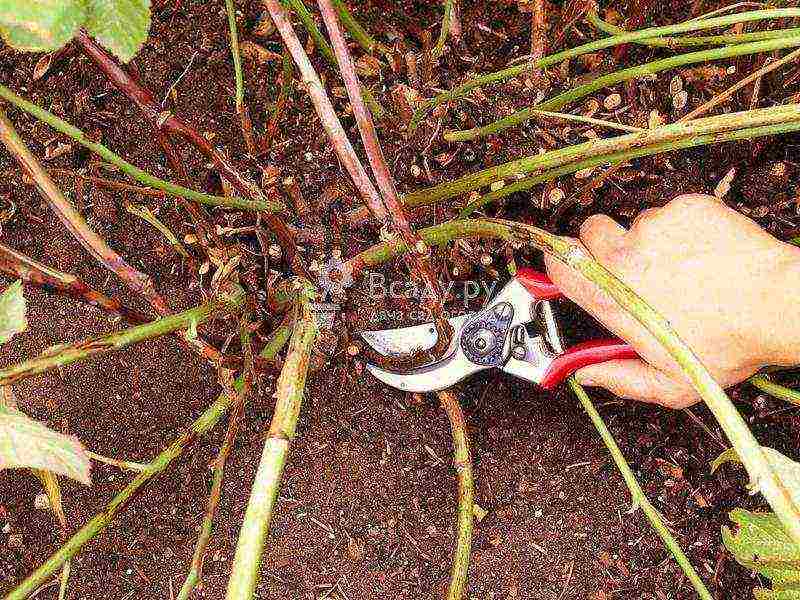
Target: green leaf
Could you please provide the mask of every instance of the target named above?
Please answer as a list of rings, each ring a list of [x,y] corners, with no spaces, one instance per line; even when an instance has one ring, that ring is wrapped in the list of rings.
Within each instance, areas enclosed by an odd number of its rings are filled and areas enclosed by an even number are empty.
[[[13,468],[28,468],[39,469],[66,476],[90,486],[90,460],[81,443],[73,436],[61,434],[50,429],[43,424],[28,417],[21,412],[0,403],[0,469]]]
[[[754,590],[754,595],[757,600],[800,600],[800,589],[792,589],[770,590],[758,588]]]
[[[728,462],[735,462],[741,464],[741,460],[735,448],[731,447],[720,454],[711,464],[711,474],[713,474],[717,471],[719,467]]]
[[[25,331],[28,325],[26,317],[26,304],[23,294],[22,281],[18,280],[6,289],[0,296],[0,344],[3,344],[10,340],[15,334]]]
[[[23,51],[51,51],[59,49],[72,39],[87,18],[86,0],[0,0],[0,34],[10,46]]]
[[[130,61],[141,48],[147,38],[151,21],[150,0],[88,0],[89,6],[89,15],[85,30],[124,62]]]
[[[730,513],[730,518],[738,527],[734,534],[728,527],[722,527],[722,538],[726,547],[740,564],[754,570],[771,580],[773,585],[773,590],[759,588],[753,591],[757,600],[800,600],[800,547],[792,541],[779,520],[773,513],[761,513],[751,512],[741,509],[736,509]]]

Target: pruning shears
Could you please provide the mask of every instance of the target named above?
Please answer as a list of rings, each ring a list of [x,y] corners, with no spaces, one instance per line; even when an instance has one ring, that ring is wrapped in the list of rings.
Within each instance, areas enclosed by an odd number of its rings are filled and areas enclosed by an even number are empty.
[[[564,348],[552,301],[565,298],[557,286],[544,274],[529,268],[520,268],[512,280],[479,311],[450,318],[454,333],[451,343],[441,358],[434,362],[403,372],[389,371],[370,363],[366,367],[377,379],[395,388],[410,392],[429,392],[445,389],[480,371],[496,368],[548,390],[556,387],[580,368],[612,360],[638,358],[631,346],[618,339],[597,339]],[[400,355],[432,348],[437,340],[437,329],[430,323],[415,326],[377,331],[362,332],[363,340],[382,356]]]

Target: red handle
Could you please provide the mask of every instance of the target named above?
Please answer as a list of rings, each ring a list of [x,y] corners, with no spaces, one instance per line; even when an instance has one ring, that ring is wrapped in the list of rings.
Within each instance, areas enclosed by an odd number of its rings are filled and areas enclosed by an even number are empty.
[[[619,339],[600,339],[578,344],[568,349],[554,360],[545,373],[540,384],[544,389],[551,389],[557,386],[582,367],[614,360],[639,358],[632,347]]]
[[[528,291],[536,300],[553,300],[563,298],[563,294],[553,282],[546,275],[531,268],[523,267],[517,270],[516,278]]]

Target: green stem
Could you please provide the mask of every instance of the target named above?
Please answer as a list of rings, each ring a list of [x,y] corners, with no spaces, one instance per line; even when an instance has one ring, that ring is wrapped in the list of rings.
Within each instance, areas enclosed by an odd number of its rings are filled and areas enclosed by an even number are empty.
[[[247,210],[274,212],[282,211],[284,207],[274,202],[249,200],[241,198],[232,198],[209,195],[186,188],[155,177],[129,163],[103,145],[92,141],[80,130],[46,110],[22,98],[5,86],[0,85],[0,97],[6,100],[37,119],[46,123],[56,130],[66,135],[112,164],[133,178],[150,187],[162,190],[167,194],[176,197],[182,197],[202,204]]]
[[[167,469],[172,463],[177,458],[201,436],[212,429],[219,421],[235,399],[224,391],[212,405],[208,408],[168,447],[164,450],[138,475],[120,492],[111,501],[105,508],[79,530],[43,564],[6,596],[3,600],[23,600],[49,579],[58,569],[78,553],[84,545],[102,532],[108,525],[152,478]],[[266,360],[274,359],[280,347],[275,346],[272,354],[263,350],[259,356]],[[237,391],[245,384],[241,376],[233,385]]]
[[[211,489],[200,533],[196,543],[189,571],[182,587],[178,595],[178,600],[187,600],[202,578],[203,564],[207,546],[211,538],[214,522],[221,497],[225,466],[238,434],[247,398],[252,386],[253,360],[250,334],[248,328],[248,317],[243,316],[240,337],[245,359],[242,374],[234,385],[236,396],[230,417],[227,431],[214,463],[214,470]]]
[[[204,322],[220,310],[231,310],[239,306],[243,300],[243,294],[238,292],[233,296],[212,301],[186,311],[145,324],[133,327],[122,331],[86,339],[72,344],[58,346],[46,351],[40,356],[4,369],[0,370],[0,385],[10,385],[28,377],[71,364],[90,357],[121,349],[139,342],[193,326]]]
[[[446,600],[461,600],[465,597],[468,575],[474,520],[474,503],[475,495],[472,462],[465,418],[458,400],[453,393],[446,391],[439,391],[438,396],[450,422],[454,448],[454,463],[458,476],[458,506],[456,546]]]
[[[543,69],[584,54],[595,52],[606,48],[650,38],[726,26],[738,23],[769,19],[799,17],[800,9],[773,9],[747,12],[666,26],[654,27],[601,39],[570,49],[544,57],[533,65],[522,63],[502,70],[477,77],[451,90],[444,92],[422,104],[416,111],[410,125],[410,131],[414,130],[428,112],[437,106],[454,99],[463,97],[473,89],[488,84],[504,81],[532,69]]]
[[[638,44],[654,47],[678,48],[683,47],[725,45],[731,45],[776,38],[800,35],[800,28],[772,30],[744,33],[740,34],[726,34],[713,36],[681,37],[669,37],[665,36],[638,40]],[[628,31],[605,21],[595,11],[588,11],[587,20],[599,30],[612,36],[625,35]]]
[[[523,174],[555,168],[589,158],[608,156],[634,148],[644,148],[658,144],[701,135],[711,135],[718,138],[724,132],[751,127],[769,126],[798,119],[800,115],[800,103],[784,106],[709,117],[681,123],[674,123],[650,130],[609,138],[594,140],[541,154],[528,156],[425,189],[410,193],[403,197],[404,204],[411,206],[427,205],[463,194],[506,178],[517,178]]]
[[[634,474],[609,430],[585,390],[571,377],[567,382],[581,403],[601,437],[625,482],[631,494],[634,504],[640,507],[655,530],[668,548],[702,600],[712,600],[712,596],[707,589],[676,540],[664,524],[658,511],[652,505],[641,488]]]
[[[531,176],[489,193],[467,205],[460,214],[460,218],[465,218],[485,205],[518,192],[527,190],[538,184],[555,179],[563,175],[602,165],[614,165],[623,163],[635,158],[704,145],[744,139],[749,139],[792,132],[800,130],[800,120],[787,123],[751,128],[713,134],[698,135],[674,141],[665,142],[643,148],[618,152],[576,162]]]
[[[253,597],[258,580],[260,564],[271,519],[277,498],[281,478],[287,459],[290,443],[294,437],[304,392],[310,354],[317,332],[317,326],[307,302],[300,301],[301,314],[294,330],[285,363],[277,382],[275,410],[251,492],[238,540],[226,596],[226,600],[248,600]]]
[[[302,0],[286,0],[291,8],[300,19],[306,29],[323,56],[332,67],[337,68],[339,67],[332,49]],[[361,85],[361,90],[362,98],[369,108],[374,118],[379,119],[383,117],[386,113],[385,109],[380,105],[371,92],[365,85]]]
[[[772,51],[784,48],[800,46],[800,36],[773,39],[726,47],[705,50],[674,56],[633,67],[598,77],[589,83],[575,88],[536,105],[521,110],[487,125],[467,130],[446,132],[443,138],[448,141],[467,141],[494,134],[527,121],[533,116],[536,110],[557,110],[598,90],[626,81],[687,65],[745,55]]]
[[[444,10],[440,33],[436,43],[432,50],[431,55],[434,59],[438,59],[442,54],[450,29],[454,7],[454,0],[443,0]]]
[[[474,237],[479,238],[502,239],[510,241],[511,237],[510,230],[505,226],[492,221],[475,219],[451,221],[416,231],[421,239],[430,246],[441,245],[456,239]],[[407,249],[406,245],[400,240],[393,240],[378,244],[349,259],[344,266],[344,271],[356,276],[366,267],[377,266],[405,253]]]
[[[332,1],[342,23],[356,42],[368,53],[373,54],[376,50],[390,58],[391,56],[391,50],[383,44],[374,39],[358,22],[350,12],[343,0],[332,0]]]
[[[775,383],[766,375],[757,375],[748,380],[752,385],[761,391],[774,397],[796,405],[800,405],[800,392]]]
[[[234,64],[235,86],[235,100],[237,112],[242,110],[244,99],[244,86],[239,46],[237,26],[236,21],[235,6],[233,0],[225,0],[228,24],[232,59]]]
[[[253,136],[253,128],[248,109],[244,101],[244,84],[238,35],[234,0],[225,0],[230,41],[231,53],[234,66],[235,88],[235,103],[236,111],[239,116],[243,137],[248,151],[253,155],[256,151],[255,142]]]

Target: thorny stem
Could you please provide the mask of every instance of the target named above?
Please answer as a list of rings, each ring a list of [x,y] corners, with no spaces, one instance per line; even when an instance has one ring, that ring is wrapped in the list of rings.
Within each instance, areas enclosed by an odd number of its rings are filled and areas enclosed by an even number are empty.
[[[235,103],[237,114],[239,115],[242,132],[246,147],[248,151],[251,155],[255,155],[256,149],[253,137],[253,128],[249,113],[244,101],[244,81],[243,77],[236,19],[236,10],[233,0],[225,0],[229,30],[231,54],[234,67],[235,89]]]
[[[330,36],[333,47],[348,94],[364,147],[374,176],[382,195],[385,210],[396,233],[412,251],[409,255],[411,269],[427,287],[432,297],[429,301],[428,307],[436,326],[438,337],[435,348],[431,351],[437,359],[450,344],[453,329],[442,313],[443,297],[441,288],[431,265],[430,250],[414,232],[406,216],[396,188],[395,183],[387,164],[372,120],[359,94],[360,85],[356,71],[334,9],[331,0],[318,0],[318,4]],[[373,208],[373,213],[377,218],[380,213]]]
[[[699,117],[708,112],[713,108],[724,102],[739,90],[769,73],[790,62],[797,60],[800,56],[800,48],[789,53],[777,60],[770,62],[741,80],[720,94],[717,95],[707,102],[693,110],[678,121],[682,122],[689,121]]]
[[[774,383],[768,375],[760,374],[752,377],[748,380],[752,385],[761,391],[774,397],[796,405],[800,405],[800,391],[793,390],[784,386]]]
[[[686,65],[732,57],[771,51],[783,48],[800,46],[800,36],[781,38],[700,51],[666,58],[598,77],[589,83],[575,88],[531,107],[516,112],[509,116],[484,126],[466,130],[448,132],[443,135],[447,141],[467,141],[490,135],[520,124],[530,119],[536,110],[557,110],[596,91],[612,85]]]
[[[578,56],[608,48],[645,39],[693,31],[722,27],[738,23],[769,19],[800,17],[800,9],[776,9],[747,12],[666,26],[654,27],[601,39],[570,49],[547,56],[533,65],[527,62],[512,66],[502,70],[477,77],[451,90],[442,93],[424,103],[416,110],[409,127],[412,132],[430,110],[448,101],[465,96],[471,90],[486,84],[504,81],[528,71],[532,68],[543,69]]]
[[[263,0],[287,48],[291,54],[302,75],[303,81],[316,112],[333,146],[340,161],[348,172],[355,186],[365,203],[372,208],[381,224],[386,220],[387,215],[381,199],[358,158],[316,72],[286,15],[285,11],[278,0]]]
[[[112,249],[108,245],[103,239],[92,230],[63,194],[27,147],[2,109],[0,109],[0,140],[19,164],[23,171],[34,180],[41,195],[49,204],[61,222],[74,238],[107,269],[116,275],[131,289],[145,298],[156,310],[159,314],[167,314],[171,311],[162,297],[158,294],[151,279],[130,265]]]
[[[451,221],[419,230],[420,237],[428,244],[432,246],[444,244],[453,240],[467,237],[511,240],[511,232],[507,227],[489,220],[479,219],[464,219]],[[356,277],[366,268],[380,265],[402,255],[407,251],[406,245],[400,240],[393,240],[377,244],[355,256],[349,259],[344,266],[344,271]]]
[[[391,51],[388,47],[374,39],[358,22],[350,12],[343,0],[332,0],[341,21],[350,34],[362,48],[372,55],[376,50],[390,58],[391,56]]]
[[[241,385],[237,390],[225,437],[214,462],[214,468],[211,491],[208,500],[200,534],[197,540],[189,572],[178,595],[178,600],[187,600],[192,592],[202,579],[202,572],[205,552],[212,533],[213,524],[221,496],[225,465],[235,442],[240,426],[247,397],[252,387],[253,367],[253,360],[250,334],[247,328],[247,319],[243,317],[240,336],[245,358],[242,375],[240,379]]]
[[[336,67],[337,63],[333,51],[302,0],[286,0],[295,14],[297,14],[306,29],[321,53],[332,67]],[[362,97],[364,101],[368,106],[374,118],[381,119],[386,113],[385,109],[379,104],[367,86],[362,86],[361,91]]]
[[[81,280],[73,275],[59,271],[40,263],[0,243],[0,271],[12,278],[19,279],[48,291],[53,292],[82,301],[88,304],[119,315],[131,323],[140,324],[149,321],[147,316],[122,304],[119,300],[107,296],[91,288]]]
[[[136,343],[182,329],[186,329],[206,321],[220,311],[234,310],[240,306],[243,300],[243,292],[237,291],[232,294],[180,313],[165,317],[153,322],[137,326],[121,331],[90,338],[71,344],[59,345],[47,350],[37,357],[0,370],[0,385],[10,385],[28,377],[71,364],[87,358],[121,349]]]
[[[157,131],[183,138],[205,157],[213,163],[218,173],[240,194],[250,201],[236,199],[246,204],[236,208],[258,207],[257,210],[262,210],[268,225],[276,236],[285,253],[287,262],[299,273],[305,273],[305,268],[297,260],[297,249],[293,236],[283,221],[272,213],[283,209],[282,204],[277,200],[276,191],[270,190],[270,200],[261,189],[252,181],[248,179],[216,148],[192,125],[168,111],[163,111],[153,98],[152,94],[126,72],[109,54],[86,35],[82,34],[76,37],[84,52],[122,93],[126,95],[149,120],[157,125]]]
[[[467,429],[464,415],[458,400],[451,391],[439,391],[438,396],[442,407],[446,413],[450,422],[454,448],[454,464],[458,479],[458,499],[457,536],[456,547],[447,596],[447,600],[462,600],[465,596],[468,574],[474,519],[474,499],[475,495],[472,464]]]
[[[454,6],[454,0],[443,0],[444,10],[442,22],[439,36],[435,45],[431,52],[432,58],[437,59],[441,56],[448,36],[450,32],[451,24],[453,18]]]
[[[642,148],[665,142],[672,142],[679,139],[690,139],[694,136],[709,134],[714,136],[731,130],[787,122],[800,118],[800,103],[782,106],[704,118],[687,123],[674,123],[650,130],[610,138],[598,139],[537,155],[532,155],[479,171],[458,179],[404,195],[403,202],[409,206],[426,205],[467,193],[505,178],[517,178],[523,174],[540,172],[590,158],[612,155],[616,152]]]
[[[317,326],[307,301],[301,299],[298,308],[300,314],[294,329],[285,363],[276,385],[276,402],[272,420],[254,482],[238,540],[226,596],[226,600],[250,600],[253,596],[257,582],[263,551],[291,441],[294,437],[304,392],[311,350],[317,335]]]
[[[692,36],[674,37],[662,36],[637,40],[638,44],[655,47],[677,48],[684,47],[726,45],[730,45],[791,36],[800,35],[800,28],[770,30],[737,34],[727,34],[712,36]],[[625,35],[628,31],[605,21],[594,11],[588,11],[587,20],[599,30],[612,36]]]
[[[625,482],[630,492],[634,505],[641,508],[653,528],[661,538],[676,560],[702,600],[712,600],[712,596],[707,589],[676,540],[664,524],[659,513],[651,503],[641,488],[634,474],[611,433],[586,392],[571,376],[567,383],[581,403],[601,437]]]
[[[226,412],[234,399],[226,390],[176,440],[148,464],[147,469],[139,474],[120,492],[111,501],[106,507],[79,530],[58,550],[53,554],[35,571],[6,596],[3,600],[24,600],[55,573],[63,564],[77,554],[83,546],[103,531],[108,524],[116,517],[153,477],[164,471],[190,446],[201,436],[213,428]],[[271,347],[273,354],[262,350],[260,357],[265,360],[272,360],[281,349],[277,344]],[[244,384],[240,376],[234,385],[238,390]]]
[[[753,139],[764,136],[781,134],[800,130],[800,121],[795,120],[786,123],[741,129],[725,132],[696,135],[672,141],[664,142],[632,150],[626,150],[575,162],[531,176],[492,192],[467,205],[460,214],[461,219],[468,216],[478,209],[496,200],[521,191],[527,190],[540,183],[551,180],[566,174],[592,168],[603,164],[620,165],[632,159],[681,149],[742,139]]]
[[[25,100],[4,86],[0,84],[0,97],[6,100],[37,119],[46,123],[54,129],[66,135],[112,164],[133,178],[150,187],[159,189],[174,197],[183,197],[202,204],[247,210],[266,211],[271,211],[275,212],[284,210],[283,205],[272,201],[258,201],[209,195],[186,188],[155,177],[145,172],[126,161],[101,144],[93,142],[80,130],[46,110]]]

